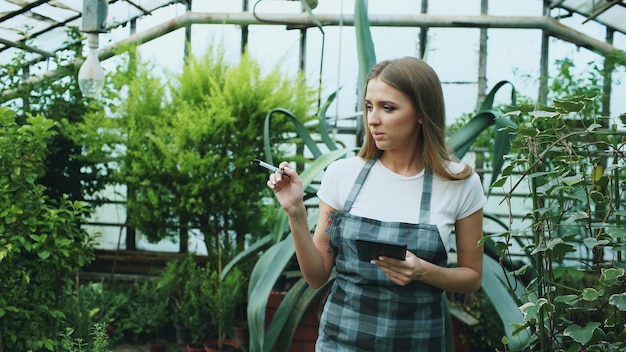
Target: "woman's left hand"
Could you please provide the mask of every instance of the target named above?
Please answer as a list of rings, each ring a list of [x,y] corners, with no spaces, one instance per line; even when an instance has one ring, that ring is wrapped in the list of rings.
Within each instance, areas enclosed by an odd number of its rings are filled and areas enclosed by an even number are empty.
[[[405,286],[414,281],[422,275],[424,275],[424,261],[409,251],[406,251],[406,256],[405,260],[400,260],[393,258],[381,256],[377,259],[372,260],[372,264],[376,265],[395,283],[401,286]]]

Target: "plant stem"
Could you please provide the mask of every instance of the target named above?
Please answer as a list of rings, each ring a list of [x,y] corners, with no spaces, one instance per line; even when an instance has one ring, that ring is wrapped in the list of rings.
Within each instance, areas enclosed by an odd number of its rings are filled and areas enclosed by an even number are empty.
[[[536,177],[532,177],[530,181],[531,183],[531,194],[533,206],[533,234],[535,246],[545,242],[544,240],[542,220],[539,215],[538,210],[541,206],[537,191],[538,186]],[[534,257],[536,272],[537,270],[537,298],[540,298],[544,296],[543,288],[544,282],[543,251],[537,251]],[[544,318],[544,310],[539,308],[537,326],[539,334],[539,340],[542,352],[546,351],[545,331]],[[541,157],[539,156],[539,160],[535,160],[536,145],[534,140],[530,140],[529,147],[530,151],[529,156],[529,161],[531,165],[527,172],[531,173],[532,169],[536,168]],[[546,151],[551,149],[549,147]]]

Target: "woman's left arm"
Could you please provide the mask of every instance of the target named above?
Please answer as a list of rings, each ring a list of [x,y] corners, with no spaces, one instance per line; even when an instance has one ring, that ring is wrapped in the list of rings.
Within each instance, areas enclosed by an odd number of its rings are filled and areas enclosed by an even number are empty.
[[[457,267],[442,267],[428,262],[407,251],[406,261],[384,257],[374,261],[388,276],[393,281],[399,285],[406,285],[416,280],[438,287],[445,291],[459,293],[474,293],[481,287],[482,281],[483,246],[476,246],[482,237],[483,210],[481,209],[472,214],[455,222],[455,233],[457,249],[458,263]]]

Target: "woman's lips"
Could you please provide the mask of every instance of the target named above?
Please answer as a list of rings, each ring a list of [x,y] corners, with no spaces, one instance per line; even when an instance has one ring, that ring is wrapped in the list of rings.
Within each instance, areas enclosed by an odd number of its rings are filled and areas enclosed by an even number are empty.
[[[372,135],[375,140],[381,140],[383,138],[384,134],[380,132],[372,132]]]

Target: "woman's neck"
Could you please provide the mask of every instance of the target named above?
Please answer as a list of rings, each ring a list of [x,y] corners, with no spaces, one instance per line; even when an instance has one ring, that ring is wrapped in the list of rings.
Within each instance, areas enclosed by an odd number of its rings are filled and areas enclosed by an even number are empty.
[[[417,151],[415,151],[408,153],[403,153],[393,150],[387,150],[382,153],[380,160],[386,168],[395,173],[405,176],[414,176],[421,172],[424,168],[422,157]]]

